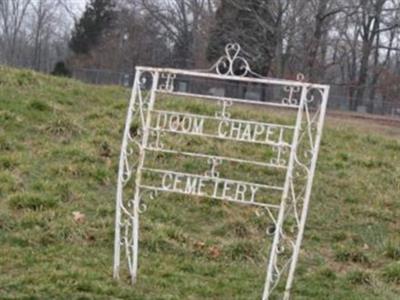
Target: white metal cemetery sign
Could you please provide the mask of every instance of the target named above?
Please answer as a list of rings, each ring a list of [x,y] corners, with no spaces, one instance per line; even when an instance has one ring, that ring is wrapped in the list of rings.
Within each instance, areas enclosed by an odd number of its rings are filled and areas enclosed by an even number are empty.
[[[125,255],[132,283],[136,281],[138,265],[139,235],[139,214],[146,209],[143,199],[146,194],[153,196],[163,192],[168,192],[232,202],[255,207],[264,212],[263,216],[271,220],[266,232],[272,238],[269,259],[266,266],[266,278],[262,299],[267,300],[281,281],[285,285],[283,298],[288,300],[304,230],[328,98],[329,86],[307,83],[300,77],[295,81],[264,78],[252,72],[247,61],[241,56],[239,44],[229,44],[226,48],[226,53],[209,71],[194,71],[141,67],[137,68],[124,131],[119,167],[116,207],[114,267],[114,277],[119,278],[121,253]],[[250,152],[244,156],[223,155],[219,153],[205,153],[199,150],[199,145],[181,149],[174,142],[182,137],[227,143],[234,149],[238,143],[260,148],[271,153],[270,159],[253,158]],[[250,119],[246,120],[232,115],[234,107],[245,108],[249,105],[253,108],[287,110],[294,114],[293,123],[285,124]],[[162,165],[147,166],[147,157],[151,152],[171,155],[171,162],[178,156],[204,162],[208,167],[200,173],[166,168]],[[187,102],[203,99],[207,106],[218,104],[218,109],[207,115],[176,109],[159,109],[156,105],[161,96],[182,97]],[[262,182],[258,179],[231,178],[220,171],[226,163],[240,166],[252,166],[273,172],[279,172],[284,176],[268,177],[271,182]],[[265,92],[260,94],[261,101],[247,100],[249,93],[226,95],[212,91],[212,85],[223,82],[238,85],[255,86]],[[187,88],[190,80],[204,80],[203,89]],[[282,95],[279,101],[269,101],[275,94]],[[279,195],[279,201],[272,201],[272,194]],[[269,93],[264,90],[272,87]]]

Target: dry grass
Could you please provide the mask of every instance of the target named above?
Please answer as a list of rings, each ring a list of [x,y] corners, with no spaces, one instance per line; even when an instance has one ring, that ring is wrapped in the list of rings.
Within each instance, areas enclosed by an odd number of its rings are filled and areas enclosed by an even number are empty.
[[[115,179],[126,106],[127,92],[119,88],[89,86],[70,80],[51,78],[26,71],[17,71],[1,68],[0,76],[0,299],[258,299],[262,291],[266,254],[263,236],[265,220],[256,218],[252,210],[243,210],[231,205],[173,195],[163,196],[149,204],[148,212],[142,216],[142,227],[139,282],[133,289],[125,276],[119,283],[112,280],[112,259]],[[399,268],[400,239],[399,235],[400,149],[399,128],[377,124],[368,120],[351,120],[341,117],[329,117],[323,140],[307,228],[295,284],[294,299],[400,299]],[[73,221],[75,211],[85,214],[84,222]],[[251,110],[245,112],[256,116],[264,113]]]

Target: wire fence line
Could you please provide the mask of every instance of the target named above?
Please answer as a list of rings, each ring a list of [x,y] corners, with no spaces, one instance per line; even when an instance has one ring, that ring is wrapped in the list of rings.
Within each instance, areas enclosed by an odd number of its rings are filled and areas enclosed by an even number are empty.
[[[133,82],[134,73],[114,71],[103,69],[74,68],[72,71],[72,77],[78,80],[88,83],[92,84],[107,85],[117,85],[126,86],[126,87],[130,86]]]
[[[366,105],[359,105],[356,111],[350,109],[350,104],[352,99],[348,96],[348,91],[346,87],[342,85],[331,84],[331,90],[328,103],[328,109],[332,110],[341,111],[353,112],[386,116],[400,118],[400,103],[385,100],[380,94],[376,95],[373,104],[367,107],[366,103],[371,103],[369,99],[363,99],[362,103]],[[118,85],[126,87],[132,86],[134,78],[134,72],[121,72],[104,69],[74,68],[76,69],[72,69],[72,77],[85,83],[101,85]],[[262,91],[255,89],[250,90],[241,91],[242,95],[252,100],[261,100],[262,96]],[[184,91],[187,87],[187,83],[183,81],[179,83],[178,89]],[[212,92],[218,95],[225,93],[224,89],[218,89]]]

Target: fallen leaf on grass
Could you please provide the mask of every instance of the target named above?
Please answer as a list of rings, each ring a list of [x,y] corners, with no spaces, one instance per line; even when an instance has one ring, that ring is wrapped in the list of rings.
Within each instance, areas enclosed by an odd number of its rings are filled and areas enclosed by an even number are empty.
[[[73,218],[75,222],[80,223],[84,223],[86,215],[78,211],[76,211],[71,214],[73,214]]]
[[[201,241],[197,241],[194,243],[194,247],[197,249],[203,249],[205,247],[205,243]]]
[[[208,248],[209,255],[213,258],[218,258],[221,254],[221,250],[216,246],[212,246]]]

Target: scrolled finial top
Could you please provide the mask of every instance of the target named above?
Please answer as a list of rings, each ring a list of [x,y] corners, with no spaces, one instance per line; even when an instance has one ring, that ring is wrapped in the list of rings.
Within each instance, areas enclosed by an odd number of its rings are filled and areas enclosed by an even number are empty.
[[[237,76],[246,77],[249,73],[256,74],[250,70],[250,66],[246,59],[241,55],[241,46],[237,43],[230,43],[225,46],[225,55],[219,58],[218,62],[214,66],[215,71],[220,75],[231,76]]]

